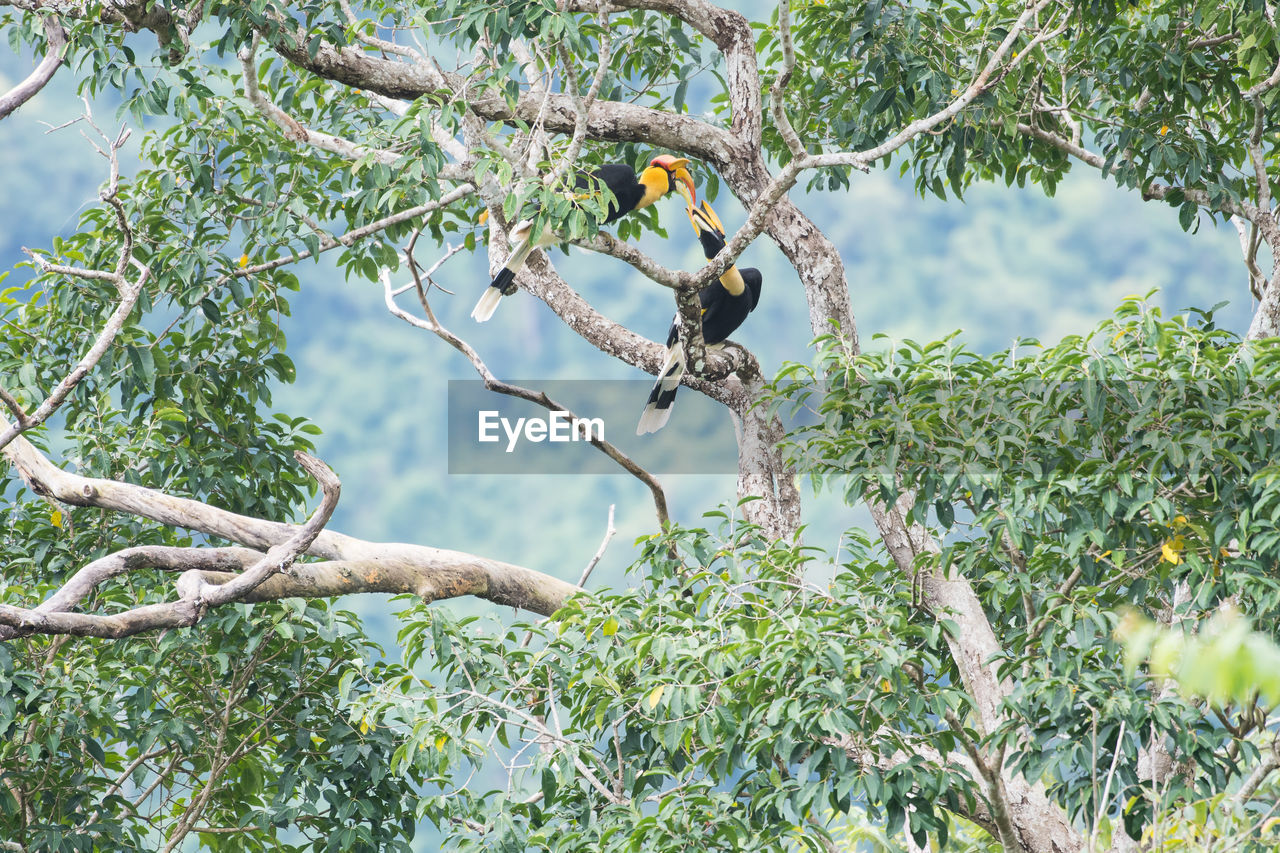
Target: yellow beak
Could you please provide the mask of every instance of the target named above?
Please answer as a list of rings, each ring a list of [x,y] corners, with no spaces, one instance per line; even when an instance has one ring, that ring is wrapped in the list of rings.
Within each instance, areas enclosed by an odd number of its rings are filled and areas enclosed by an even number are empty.
[[[684,166],[680,166],[670,173],[674,181],[676,191],[685,199],[687,207],[691,209],[695,206],[696,200],[696,192],[691,173]]]

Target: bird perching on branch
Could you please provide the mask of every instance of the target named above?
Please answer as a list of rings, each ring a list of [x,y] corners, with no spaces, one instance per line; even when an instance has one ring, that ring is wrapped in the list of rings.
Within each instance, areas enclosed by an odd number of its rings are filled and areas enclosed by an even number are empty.
[[[719,278],[699,291],[702,332],[705,344],[710,348],[721,344],[744,323],[748,314],[758,305],[763,277],[758,269],[730,266]],[[685,354],[679,339],[679,318],[677,314],[669,330],[666,356],[637,427],[637,435],[656,432],[666,424],[685,369]],[[697,210],[691,204],[687,212],[707,259],[712,260],[726,245],[723,224],[705,199]]]
[[[608,164],[590,173],[579,174],[575,182],[579,198],[589,197],[607,188],[612,197],[604,223],[612,222],[629,212],[647,207],[673,190],[677,191],[692,209],[696,196],[692,176],[688,170],[688,159],[660,154],[638,175],[628,164]],[[561,239],[552,228],[546,226],[538,236],[532,233],[533,220],[525,220],[518,223],[510,233],[514,245],[502,268],[492,280],[470,315],[478,322],[488,321],[502,297],[515,292],[515,276],[534,250],[552,245]]]

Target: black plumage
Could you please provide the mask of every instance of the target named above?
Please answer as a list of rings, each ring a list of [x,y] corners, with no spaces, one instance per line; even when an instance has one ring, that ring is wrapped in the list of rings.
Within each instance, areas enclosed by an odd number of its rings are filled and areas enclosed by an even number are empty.
[[[699,293],[703,339],[708,347],[719,345],[741,326],[759,302],[762,285],[762,276],[758,269],[731,267],[714,282],[701,289]],[[679,338],[679,316],[672,321],[667,340],[667,356],[651,392],[637,428],[638,435],[655,432],[666,424],[685,369],[685,357]],[[700,209],[689,208],[689,216],[707,259],[713,259],[723,248],[726,242],[722,224],[705,199]]]
[[[688,160],[660,154],[640,175],[628,164],[608,164],[590,173],[579,173],[575,179],[575,189],[584,194],[594,194],[606,187],[613,197],[608,206],[604,223],[611,223],[627,213],[650,205],[672,190],[680,192],[691,207],[695,201],[693,179],[687,168]],[[515,276],[534,250],[552,245],[560,239],[553,229],[545,227],[540,235],[532,235],[532,220],[525,220],[515,225],[510,234],[513,244],[512,251],[472,311],[472,318],[482,323],[491,317],[502,297],[515,292]]]

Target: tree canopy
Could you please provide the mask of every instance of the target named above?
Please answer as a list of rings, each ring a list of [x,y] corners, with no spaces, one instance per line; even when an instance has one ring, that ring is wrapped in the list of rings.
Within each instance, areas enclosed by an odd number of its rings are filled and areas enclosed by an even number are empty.
[[[15,51],[35,53],[32,73],[0,94],[0,121],[68,76],[87,100],[78,127],[100,156],[100,190],[71,229],[11,260],[0,296],[0,432],[4,583],[0,600],[0,849],[412,850],[425,820],[452,849],[997,849],[1023,851],[1276,848],[1275,628],[1280,502],[1276,472],[1280,238],[1272,190],[1280,168],[1280,37],[1271,3],[812,0],[741,12],[700,0],[447,0],[441,4],[0,0],[0,23]],[[301,266],[324,258],[421,333],[432,363],[467,364],[491,389],[556,410],[558,403],[497,373],[473,344],[441,273],[474,252],[501,266],[512,226],[526,214],[638,282],[666,318],[674,305],[693,387],[732,413],[738,450],[737,499],[698,519],[672,517],[663,484],[606,440],[598,447],[644,485],[656,517],[619,589],[600,588],[579,576],[441,548],[424,525],[421,541],[389,544],[332,528],[340,475],[314,457],[317,425],[272,405],[281,384],[312,381],[290,357],[283,319],[306,300]],[[877,168],[910,176],[918,192],[958,200],[982,182],[1056,189],[1073,168],[1173,208],[1182,229],[1234,228],[1244,263],[1224,294],[1257,301],[1247,333],[1218,328],[1213,307],[1170,316],[1137,296],[1064,340],[975,354],[954,339],[862,346],[846,263],[823,222],[791,199],[796,187],[842,194]],[[675,201],[600,226],[609,198],[573,198],[578,171],[614,161],[643,167],[656,152],[688,157],[702,196],[740,201],[747,214],[718,256],[687,272],[653,247],[682,233]],[[740,343],[714,352],[702,342],[696,291],[769,241],[790,265],[764,292],[802,291],[811,335],[784,343],[789,364],[775,377]],[[594,292],[569,285],[549,256],[535,252],[517,282],[597,357],[659,372],[665,349],[596,309]],[[803,483],[824,487],[872,521],[827,549],[805,541]],[[404,594],[391,658],[337,595]],[[460,483],[447,496],[497,520],[506,511]],[[467,596],[485,602],[481,617],[439,606]]]

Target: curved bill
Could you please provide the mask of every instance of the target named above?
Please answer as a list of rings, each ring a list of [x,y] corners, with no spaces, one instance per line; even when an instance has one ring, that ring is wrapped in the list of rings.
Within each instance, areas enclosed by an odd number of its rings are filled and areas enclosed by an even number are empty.
[[[659,166],[667,172],[673,188],[685,199],[688,208],[693,208],[696,203],[696,192],[692,176],[687,167],[690,161],[686,158],[677,158],[671,155],[659,155],[651,161],[651,166]]]
[[[691,174],[685,167],[681,166],[671,173],[672,178],[675,183],[675,189],[685,200],[688,208],[692,209],[695,205],[696,201],[696,192]]]

